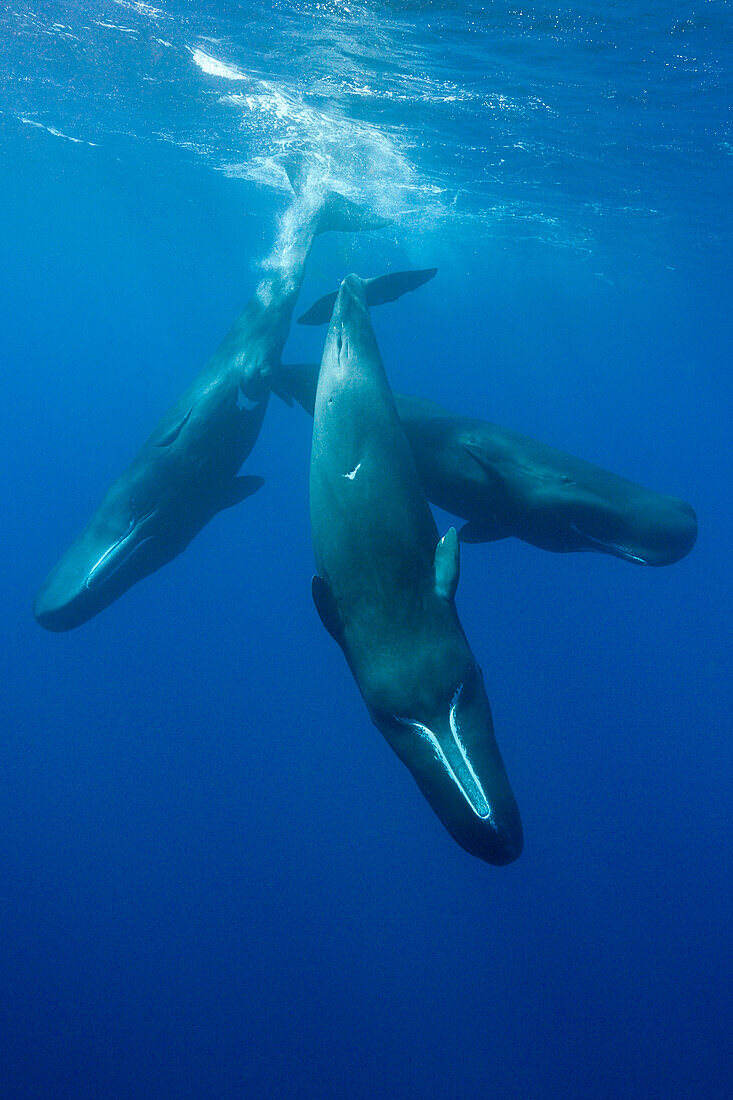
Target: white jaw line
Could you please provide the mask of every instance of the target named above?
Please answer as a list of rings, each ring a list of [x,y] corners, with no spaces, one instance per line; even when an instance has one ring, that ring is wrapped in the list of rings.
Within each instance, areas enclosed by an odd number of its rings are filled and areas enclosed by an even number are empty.
[[[599,546],[616,551],[626,559],[637,562],[641,564],[647,564],[643,558],[633,554],[625,547],[621,544],[613,541],[604,541],[583,531],[574,524],[570,523],[570,527],[574,531],[591,542]]]
[[[410,727],[430,744],[437,758],[458,788],[473,812],[480,818],[496,828],[493,812],[480,781],[473,768],[460,735],[460,728],[456,714],[457,704],[463,689],[463,683],[458,688],[451,703],[449,714],[449,721],[453,742],[450,746],[451,754],[454,758],[455,768],[449,761],[435,734],[426,726],[418,721],[397,717],[397,721]]]
[[[130,522],[128,530],[123,537],[105,551],[90,570],[85,581],[85,586],[88,590],[93,584],[95,578],[100,572],[104,571],[104,567],[110,556],[122,549],[131,537],[137,527],[152,516],[156,509],[152,509],[138,521],[134,517]],[[108,574],[107,579],[119,570],[124,563],[143,545],[154,536],[150,535],[142,539],[139,543],[135,543],[123,553],[122,557],[114,565]]]

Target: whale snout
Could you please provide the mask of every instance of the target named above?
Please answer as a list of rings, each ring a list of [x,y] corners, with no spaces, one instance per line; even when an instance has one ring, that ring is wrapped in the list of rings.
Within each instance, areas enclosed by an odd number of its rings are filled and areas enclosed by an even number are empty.
[[[658,545],[652,555],[654,559],[649,564],[658,565],[673,564],[686,556],[694,547],[698,533],[698,523],[695,511],[686,501],[675,501],[675,506],[669,509],[663,520],[659,524],[659,534]]]
[[[106,607],[116,597],[110,586],[105,587],[101,579],[95,583],[95,579],[90,580],[91,567],[86,567],[84,561],[72,546],[56,565],[37,592],[33,607],[33,615],[41,627],[53,632],[66,632],[82,625]]]
[[[112,525],[96,517],[57,563],[39,589],[34,600],[33,613],[39,625],[53,632],[64,632],[80,626],[106,608],[130,587],[163,564],[165,555],[161,556],[161,543],[151,523],[156,511],[152,509],[142,517],[124,517],[124,523]]]
[[[639,492],[639,499],[627,502],[622,506],[610,506],[605,500],[600,507],[595,502],[590,508],[585,500],[581,506],[576,503],[566,520],[569,539],[565,549],[604,552],[630,562],[651,566],[662,566],[676,563],[690,553],[698,536],[697,517],[692,507],[684,501],[649,491]]]
[[[629,560],[656,567],[674,564],[689,554],[695,544],[698,532],[697,517],[692,507],[684,501],[673,498],[663,498],[646,509],[639,508],[637,512],[630,511],[625,520],[627,530],[622,531],[616,542],[610,541],[607,549],[618,556]]]
[[[524,844],[523,831],[520,814],[502,764],[491,779],[492,800],[490,818],[479,820],[453,799],[446,800],[448,805],[452,803],[449,816],[439,815],[455,840],[470,854],[494,866],[505,866],[517,860],[522,853]]]
[[[468,851],[494,866],[505,866],[517,860],[522,853],[524,845],[523,831],[518,811],[515,806],[515,812],[510,815],[510,819],[503,820],[499,828],[494,830],[494,834],[489,838],[480,838],[480,843],[474,848],[467,848]]]
[[[33,609],[34,616],[39,625],[52,632],[64,632],[75,628],[87,620],[95,612],[86,612],[83,606],[83,601],[67,594],[63,594],[47,581],[38,591],[34,600]]]
[[[450,834],[466,851],[490,864],[505,865],[517,860],[523,849],[523,833],[520,815],[495,738],[489,705],[480,671],[476,666],[468,669],[461,683],[427,721],[384,713],[377,724],[398,755],[409,768],[430,805]]]

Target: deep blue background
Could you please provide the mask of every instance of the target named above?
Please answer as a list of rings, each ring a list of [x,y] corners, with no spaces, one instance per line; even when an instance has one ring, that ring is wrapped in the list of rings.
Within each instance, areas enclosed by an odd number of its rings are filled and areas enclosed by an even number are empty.
[[[252,290],[284,198],[154,149],[126,158],[6,124],[0,178],[2,373],[0,420],[4,519],[0,566],[4,646],[0,764],[0,1092],[7,1097],[239,1096],[458,1097],[724,1097],[730,1078],[730,363],[730,278],[719,244],[665,262],[619,232],[606,246],[602,273],[595,258],[521,239],[496,241],[444,225],[428,236],[393,228],[372,239],[318,241],[302,298],[306,305],[352,267],[367,275],[408,263],[438,263],[435,282],[373,317],[393,384],[513,427],[693,503],[699,515],[700,541],[686,561],[654,571],[598,555],[550,556],[514,540],[464,549],[458,609],[486,676],[499,741],[522,812],[527,844],[519,862],[503,870],[483,865],[456,847],[371,724],[342,658],[311,608],[307,482],[310,421],[274,400],[248,470],[267,478],[261,493],[212,522],[185,554],[77,632],[45,634],[30,617],[34,590],[159,417],[205,361]],[[287,349],[294,358],[319,359],[321,331],[300,331]],[[721,209],[706,213],[719,232]]]

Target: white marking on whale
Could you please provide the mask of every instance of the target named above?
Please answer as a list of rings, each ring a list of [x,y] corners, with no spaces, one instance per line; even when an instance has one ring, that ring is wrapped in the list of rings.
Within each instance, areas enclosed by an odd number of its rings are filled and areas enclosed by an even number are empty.
[[[396,721],[409,727],[429,743],[436,756],[460,791],[473,812],[481,819],[487,821],[496,830],[496,824],[492,809],[480,781],[473,768],[460,735],[460,726],[456,713],[458,701],[463,689],[462,682],[455,693],[450,705],[449,722],[453,743],[448,748],[454,763],[452,765],[434,733],[427,726],[415,720],[395,716]]]
[[[238,409],[247,411],[251,411],[259,407],[260,401],[254,401],[246,396],[240,388],[238,391],[236,404]]]
[[[139,526],[154,515],[156,509],[151,509],[139,519],[135,517],[131,520],[125,535],[106,550],[92,567],[85,581],[85,586],[88,590],[101,575],[105,580],[114,575],[129,558],[143,545],[151,539],[152,535],[147,536],[137,543],[133,543],[130,547],[124,550],[119,560],[114,560],[113,555],[118,554],[130,540],[132,535]],[[108,564],[111,558],[113,562],[111,570]]]
[[[576,524],[572,523],[568,526],[574,531],[594,544],[617,552],[627,559],[642,564],[647,564],[646,560],[642,557],[635,555],[626,547],[622,544],[618,542],[610,540],[603,540],[583,531]]]

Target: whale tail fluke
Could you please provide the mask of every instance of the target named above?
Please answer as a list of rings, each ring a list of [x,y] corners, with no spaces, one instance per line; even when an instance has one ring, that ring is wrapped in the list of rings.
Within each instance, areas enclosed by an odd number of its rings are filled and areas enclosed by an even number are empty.
[[[437,268],[396,272],[363,281],[368,306],[379,305],[395,301],[404,294],[417,289],[435,276]],[[337,297],[338,292],[333,292],[316,301],[298,320],[298,324],[315,326],[329,323]]]
[[[323,178],[323,168],[319,172],[314,164],[301,154],[293,153],[284,157],[280,162],[296,198],[312,193],[317,196],[318,208],[316,230],[318,234],[334,231],[339,232],[354,232],[380,229],[392,224],[392,219],[377,215],[347,198],[328,184]]]
[[[355,232],[381,229],[393,223],[391,219],[373,214],[367,209],[351,201],[335,190],[330,190],[325,198],[318,221],[317,230],[319,234],[333,231],[340,232]]]

